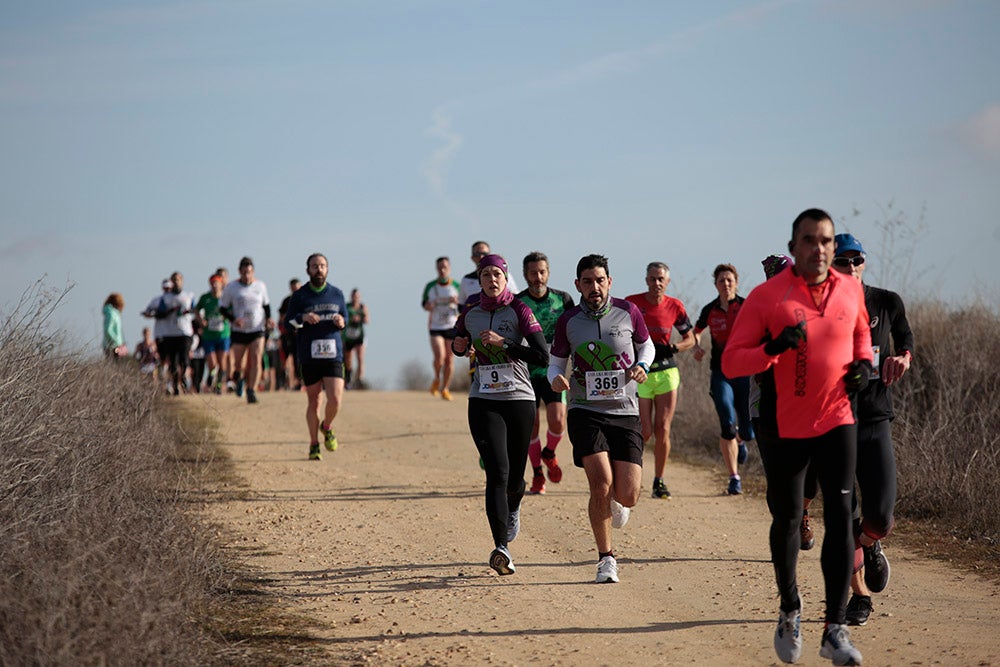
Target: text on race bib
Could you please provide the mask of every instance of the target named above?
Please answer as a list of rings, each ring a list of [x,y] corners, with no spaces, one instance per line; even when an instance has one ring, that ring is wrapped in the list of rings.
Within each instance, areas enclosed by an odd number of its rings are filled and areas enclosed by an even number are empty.
[[[479,393],[485,393],[489,394],[514,391],[515,387],[514,364],[506,363],[508,364],[498,364],[478,366],[479,380]]]
[[[336,339],[320,339],[312,341],[311,346],[311,357],[314,359],[334,359],[337,355]]]
[[[624,398],[626,380],[624,370],[605,370],[603,371],[589,371],[585,372],[586,392],[586,398],[591,401],[612,400],[619,400]]]

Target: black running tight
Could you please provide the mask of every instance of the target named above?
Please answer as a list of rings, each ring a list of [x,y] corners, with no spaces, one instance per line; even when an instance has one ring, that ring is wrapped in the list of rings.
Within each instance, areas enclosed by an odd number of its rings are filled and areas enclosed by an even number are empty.
[[[826,622],[843,624],[855,551],[851,517],[851,504],[856,462],[857,427],[853,425],[838,426],[822,436],[804,439],[775,439],[758,432],[758,444],[767,479],[767,500],[772,519],[770,534],[770,546],[783,612],[800,608],[796,571],[800,545],[799,527],[803,509],[803,487],[807,470],[811,464],[823,493],[824,521],[824,535],[821,558],[826,597]]]
[[[478,398],[470,398],[468,404],[468,418],[471,434],[484,464],[486,476],[485,507],[492,535],[496,546],[506,545],[509,513],[519,508],[525,489],[524,474],[528,453],[528,447],[536,410],[535,402],[530,400],[493,400]]]

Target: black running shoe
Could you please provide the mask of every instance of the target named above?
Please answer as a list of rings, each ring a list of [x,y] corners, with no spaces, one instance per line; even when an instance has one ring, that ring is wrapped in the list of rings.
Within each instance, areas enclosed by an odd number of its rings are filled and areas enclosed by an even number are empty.
[[[866,624],[870,615],[873,611],[873,607],[871,597],[856,594],[852,594],[846,608],[846,621],[848,625],[855,626],[862,626]]]
[[[865,570],[864,577],[865,583],[870,590],[875,593],[881,593],[886,587],[890,578],[890,567],[889,562],[882,550],[880,541],[876,540],[871,547],[866,547],[862,546]]]
[[[652,497],[659,499],[671,499],[671,494],[662,480],[659,480],[654,482],[652,492]]]
[[[254,404],[258,402],[255,390],[249,388],[246,390],[247,402],[249,404]]]

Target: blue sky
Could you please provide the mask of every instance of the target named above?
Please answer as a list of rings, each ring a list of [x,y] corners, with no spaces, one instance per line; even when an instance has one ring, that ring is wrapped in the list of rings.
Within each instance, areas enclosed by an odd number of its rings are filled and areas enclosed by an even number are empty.
[[[526,252],[540,249],[552,257],[552,286],[571,290],[575,260],[592,251],[609,255],[617,296],[642,291],[644,264],[656,259],[670,264],[674,281],[668,291],[685,299],[692,315],[714,295],[710,272],[718,262],[731,261],[741,270],[743,294],[761,281],[760,258],[785,247],[792,218],[805,207],[820,206],[865,242],[870,255],[869,281],[899,290],[911,300],[926,294],[958,303],[978,297],[995,298],[991,263],[1000,248],[1000,2],[905,0],[670,2],[323,1],[87,2],[45,0],[0,6],[0,298],[3,313],[39,278],[54,289],[75,285],[52,316],[79,344],[97,350],[101,304],[111,290],[124,293],[129,346],[141,336],[141,310],[173,269],[185,273],[189,287],[200,293],[214,268],[251,254],[276,303],[313,250],[329,255],[334,285],[360,288],[374,318],[369,330],[370,376],[393,388],[402,363],[431,358],[418,298],[438,255],[451,255],[457,276],[470,270],[469,245],[482,237],[517,266]],[[906,219],[902,233],[884,242],[877,222]]]

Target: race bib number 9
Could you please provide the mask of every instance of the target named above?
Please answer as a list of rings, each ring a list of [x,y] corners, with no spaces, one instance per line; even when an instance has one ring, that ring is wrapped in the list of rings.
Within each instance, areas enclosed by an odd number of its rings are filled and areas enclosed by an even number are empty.
[[[514,365],[509,364],[499,364],[479,366],[479,393],[483,393],[487,394],[509,392],[515,390]]]
[[[625,395],[625,373],[621,370],[607,370],[603,371],[588,371],[585,375],[587,400],[594,401],[615,400],[623,399]]]
[[[311,357],[314,359],[335,359],[337,355],[336,339],[320,339],[312,341],[311,348]]]

